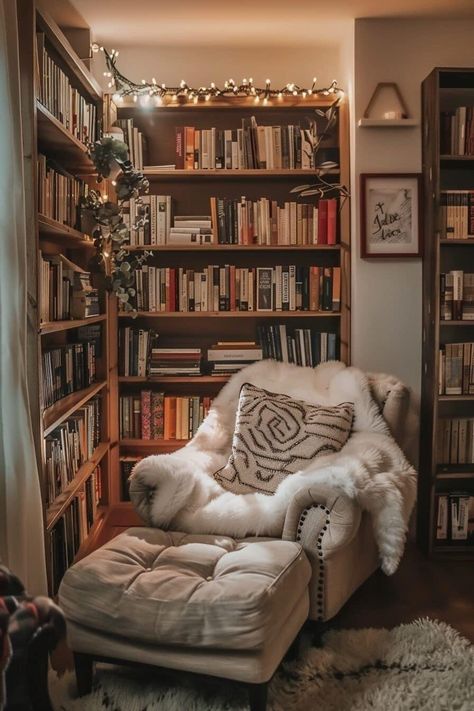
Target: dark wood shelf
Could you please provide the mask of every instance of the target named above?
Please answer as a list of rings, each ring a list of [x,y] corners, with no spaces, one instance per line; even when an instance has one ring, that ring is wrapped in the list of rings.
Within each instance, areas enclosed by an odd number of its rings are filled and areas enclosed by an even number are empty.
[[[223,245],[219,244],[181,245],[174,245],[167,244],[163,245],[135,245],[122,247],[127,251],[134,252],[146,251],[159,252],[184,252],[191,251],[195,252],[204,251],[214,251],[218,252],[235,251],[260,251],[264,252],[283,251],[293,251],[297,252],[306,251],[338,251],[342,248],[340,244],[334,245],[239,245],[227,244]]]
[[[469,544],[461,545],[457,544],[453,545],[438,545],[434,544],[432,551],[432,554],[435,555],[442,556],[446,559],[450,555],[456,556],[458,558],[469,560],[474,559],[474,546]]]
[[[178,384],[182,383],[203,385],[220,384],[227,382],[231,376],[227,375],[218,375],[214,376],[210,375],[180,376],[173,376],[159,376],[155,377],[151,376],[146,377],[136,376],[119,376],[118,381],[121,383],[127,383],[132,384],[136,383],[163,384]]]
[[[99,444],[92,454],[91,458],[84,463],[79,469],[74,478],[63,491],[48,508],[46,512],[46,523],[47,531],[51,530],[65,511],[78,491],[80,490],[107,452],[109,446],[107,442]]]
[[[159,169],[152,166],[145,166],[142,171],[146,177],[153,180],[161,178],[181,180],[210,178],[214,180],[217,178],[226,180],[245,179],[281,179],[292,180],[303,178],[314,181],[316,177],[314,171],[309,169],[191,169]],[[325,175],[339,175],[339,169],[333,168],[328,171]]]
[[[98,323],[106,321],[107,317],[104,313],[96,316],[91,316],[90,318],[71,320],[54,321],[41,324],[40,329],[40,333],[41,335],[65,331],[84,326]]]
[[[439,320],[440,326],[474,326],[474,320]]]
[[[94,384],[89,387],[71,394],[63,398],[43,411],[43,426],[44,430],[43,435],[46,436],[90,399],[100,392],[107,384],[106,380]]]
[[[438,400],[442,402],[451,402],[474,401],[474,395],[462,394],[464,395],[438,395]]]
[[[186,445],[190,441],[186,439],[171,439],[167,440],[161,439],[152,439],[148,440],[140,439],[120,439],[120,449],[136,451],[142,450],[152,454],[154,450],[161,453],[166,453],[174,451]]]
[[[340,94],[325,94],[321,92],[315,93],[303,97],[290,95],[272,98],[265,106],[262,102],[256,103],[254,97],[232,96],[214,98],[210,101],[202,100],[195,104],[184,96],[176,98],[166,97],[160,105],[155,107],[151,98],[147,106],[147,112],[166,110],[210,111],[228,108],[233,109],[248,109],[264,111],[294,109],[304,110],[314,108],[329,108],[340,100]],[[133,101],[133,97],[124,97],[118,108],[143,110],[142,106]]]
[[[293,318],[340,318],[341,312],[317,311],[273,311],[269,312],[255,311],[235,311],[205,312],[155,312],[137,311],[135,316],[131,313],[118,313],[119,318],[186,318],[190,319],[199,318],[256,318],[260,319],[271,318],[278,318],[282,319]]]
[[[60,157],[61,161],[69,164],[73,163],[75,172],[83,174],[95,174],[95,165],[87,153],[87,147],[67,130],[59,120],[55,117],[37,100],[36,105],[38,140],[40,150],[48,154],[52,154]]]
[[[44,215],[38,214],[38,226],[40,238],[44,238],[50,241],[58,242],[66,248],[95,248],[92,238],[83,233]]]
[[[452,162],[456,162],[460,161],[465,162],[470,162],[474,161],[474,155],[452,155],[444,154],[440,155],[440,161]]]
[[[446,238],[440,239],[440,244],[445,245],[455,245],[459,246],[462,245],[469,246],[474,245],[474,238],[470,237],[472,238],[450,239]]]

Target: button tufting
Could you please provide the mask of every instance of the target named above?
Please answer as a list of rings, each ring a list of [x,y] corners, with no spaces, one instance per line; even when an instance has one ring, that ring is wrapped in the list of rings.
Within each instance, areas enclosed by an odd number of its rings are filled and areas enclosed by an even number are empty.
[[[206,579],[206,581],[212,581],[213,579],[213,577],[212,576],[208,576]]]
[[[153,568],[149,567],[145,569],[145,572],[150,572],[153,570],[151,569]]]

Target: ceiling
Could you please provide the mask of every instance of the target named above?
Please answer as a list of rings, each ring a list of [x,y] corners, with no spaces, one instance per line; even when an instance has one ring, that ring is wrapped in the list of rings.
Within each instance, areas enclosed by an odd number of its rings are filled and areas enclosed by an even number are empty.
[[[241,0],[234,2],[223,0],[176,0],[172,2],[157,0],[116,0],[112,3],[99,0],[71,0],[75,9],[92,29],[97,40],[112,46],[114,41],[121,45],[203,45],[240,45],[260,43],[266,45],[307,43],[339,31],[342,25],[355,18],[432,18],[455,19],[474,16],[474,0],[330,0],[299,0],[296,4],[285,0]],[[59,0],[48,0],[57,4]],[[79,25],[76,17],[74,24]]]

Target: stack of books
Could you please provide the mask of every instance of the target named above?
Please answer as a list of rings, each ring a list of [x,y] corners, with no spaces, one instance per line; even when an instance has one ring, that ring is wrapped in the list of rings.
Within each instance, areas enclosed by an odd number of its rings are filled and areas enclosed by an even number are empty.
[[[101,398],[96,397],[83,406],[45,438],[45,463],[47,483],[47,505],[51,504],[74,478],[82,464],[90,458],[100,441]]]
[[[146,142],[145,137],[134,124],[133,118],[116,120],[114,125],[121,129],[123,131],[124,141],[127,145],[129,149],[129,158],[135,169],[142,170],[146,161],[144,158],[146,155]]]
[[[439,421],[437,444],[437,460],[439,464],[467,464],[474,463],[474,418],[446,418]]]
[[[474,545],[474,496],[469,491],[455,491],[448,494],[436,494],[436,541],[439,543],[446,543]]]
[[[211,312],[224,311],[329,311],[336,312],[340,311],[341,287],[341,267],[327,267],[287,265],[270,267],[243,268],[232,265],[210,265],[201,271],[182,268],[162,268],[145,265],[136,270],[136,294],[134,305],[138,311],[190,312],[199,311]]]
[[[262,346],[264,358],[270,358],[278,361],[292,363],[302,366],[314,367],[323,362],[338,359],[338,341],[336,333],[321,332],[306,328],[295,328],[290,332],[285,324],[272,324],[257,327],[258,338]]]
[[[128,377],[132,376],[145,377],[149,375],[149,366],[151,349],[157,345],[158,335],[155,331],[141,328],[133,328],[128,326],[119,329],[119,361],[118,365],[119,371],[119,376],[123,376]]]
[[[131,395],[124,395],[120,397],[120,435],[122,439],[141,439],[188,440],[193,436],[208,412],[212,401],[211,397],[185,396],[172,396],[148,390],[144,390],[137,394]]]
[[[441,112],[440,127],[440,151],[442,155],[474,155],[474,107],[470,106],[464,107],[460,106],[453,110]]]
[[[40,253],[40,272],[41,270],[39,309],[41,322],[74,319],[84,319],[100,314],[99,293],[91,283],[91,274],[80,267],[62,255],[44,255]]]
[[[446,344],[441,347],[439,355],[439,395],[453,395],[474,394],[474,344],[469,342],[467,343],[454,343]]]
[[[174,216],[174,226],[170,228],[167,242],[170,244],[209,244],[213,242],[212,220],[210,216]]]
[[[219,341],[209,348],[207,354],[207,360],[211,369],[211,374],[216,375],[229,375],[256,361],[262,360],[263,354],[262,349],[256,342],[250,341]]]
[[[40,153],[38,159],[38,210],[40,214],[73,228],[77,227],[78,221],[77,206],[80,199],[88,194],[88,186],[86,182],[73,176]]]
[[[45,46],[45,34],[37,31],[36,36],[35,57],[38,98],[45,108],[76,138],[86,144],[93,142],[97,139],[97,115],[96,106],[84,98],[71,84],[69,78],[62,70],[50,55]]]
[[[152,347],[150,352],[149,373],[149,377],[178,376],[192,376],[201,374],[201,363],[202,353],[200,348],[164,348]]]
[[[235,170],[240,169],[305,169],[310,170],[314,168],[314,159],[308,130],[298,125],[284,125],[270,126],[258,125],[255,117],[242,118],[242,127],[237,129],[220,129],[213,127],[206,129],[198,129],[192,126],[176,126],[175,147],[175,164],[178,169],[231,169]],[[333,150],[332,159],[337,160],[337,149]]]
[[[96,350],[95,341],[86,343],[71,343],[44,351],[42,355],[42,408],[48,407],[67,395],[90,386],[96,379]]]
[[[461,270],[452,270],[452,271],[440,274],[440,317],[442,321],[459,320],[474,321],[474,273],[466,273]]]
[[[440,192],[440,231],[442,239],[474,239],[474,191],[470,190],[446,190]]]

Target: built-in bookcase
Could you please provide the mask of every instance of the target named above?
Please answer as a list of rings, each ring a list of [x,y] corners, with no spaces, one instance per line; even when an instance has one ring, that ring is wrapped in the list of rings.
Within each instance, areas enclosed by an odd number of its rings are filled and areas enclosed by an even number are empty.
[[[146,312],[140,309],[135,319],[128,313],[116,313],[117,330],[127,325],[134,328],[153,329],[158,335],[159,347],[202,348],[204,360],[201,376],[118,377],[116,369],[111,372],[111,391],[115,400],[112,410],[116,413],[111,426],[119,446],[113,449],[113,468],[118,471],[120,462],[125,477],[130,469],[130,463],[151,453],[170,452],[186,443],[181,439],[120,439],[118,397],[138,395],[144,389],[162,392],[164,396],[213,398],[228,380],[227,375],[210,375],[205,362],[206,351],[218,341],[258,341],[258,329],[260,325],[285,324],[290,333],[296,328],[337,333],[338,355],[344,361],[350,363],[350,255],[349,204],[345,201],[337,216],[337,237],[335,245],[319,244],[216,244],[215,234],[212,243],[193,246],[164,244],[131,247],[135,250],[151,249],[148,265],[174,270],[191,269],[198,273],[210,265],[231,265],[237,269],[294,265],[298,267],[312,266],[340,268],[341,284],[340,308],[336,311],[312,310],[245,311],[235,310]],[[337,102],[335,97],[319,95],[304,99],[286,98],[263,108],[250,99],[235,98],[195,104],[171,102],[152,108],[125,102],[118,106],[118,119],[133,119],[134,126],[144,135],[146,148],[144,173],[150,180],[150,194],[171,196],[175,215],[211,216],[210,197],[254,201],[264,197],[281,205],[298,198],[289,192],[297,185],[314,182],[314,173],[307,169],[236,169],[228,168],[164,169],[158,166],[177,164],[176,147],[176,132],[179,127],[190,126],[196,129],[237,130],[254,116],[259,126],[306,125],[307,118],[316,119],[316,109],[327,109]],[[337,104],[337,121],[322,142],[318,160],[335,160],[339,165],[325,179],[349,186],[349,157],[347,104],[344,99]],[[114,486],[114,498],[127,498],[122,475],[122,486],[118,478]],[[110,342],[115,351],[111,362],[118,362],[120,356],[117,339]],[[305,197],[300,202],[317,205],[317,198]],[[319,129],[324,130],[324,120],[318,117]],[[125,517],[126,508],[122,503],[119,508]]]
[[[423,356],[418,538],[424,549],[434,556],[474,558],[474,345],[474,322],[472,318],[472,282],[474,270],[474,224],[472,207],[474,203],[474,126],[472,118],[474,103],[474,69],[437,68],[423,81],[423,152],[425,248],[423,271]]]

